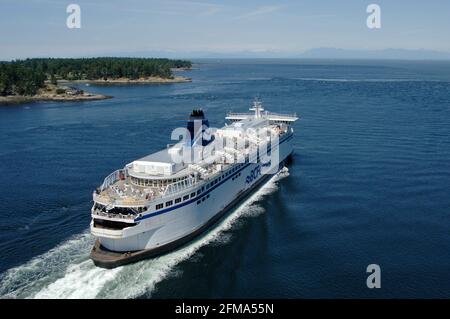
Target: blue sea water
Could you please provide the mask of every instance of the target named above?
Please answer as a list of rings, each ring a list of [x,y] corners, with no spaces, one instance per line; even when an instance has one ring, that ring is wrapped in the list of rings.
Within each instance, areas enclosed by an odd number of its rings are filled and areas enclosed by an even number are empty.
[[[164,85],[108,86],[79,86],[89,91],[115,96],[109,100],[74,103],[40,103],[0,108],[0,215],[0,296],[10,298],[46,297],[69,298],[279,297],[292,298],[329,298],[338,297],[387,298],[450,297],[450,62],[286,60],[198,60],[194,69],[185,73],[194,82]],[[222,126],[226,111],[246,111],[255,95],[261,98],[267,110],[299,114],[301,118],[295,125],[295,151],[293,163],[207,233],[179,250],[157,258],[110,270],[96,268],[88,258],[93,239],[88,233],[92,190],[112,171],[135,159],[157,150],[169,143],[171,130],[182,125],[192,108],[203,107],[213,126]],[[381,268],[381,289],[367,289],[366,266],[377,263]]]

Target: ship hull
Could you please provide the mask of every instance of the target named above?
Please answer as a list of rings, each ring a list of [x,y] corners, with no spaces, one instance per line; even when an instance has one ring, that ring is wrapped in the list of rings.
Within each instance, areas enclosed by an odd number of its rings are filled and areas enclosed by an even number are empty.
[[[204,232],[219,220],[234,207],[261,187],[273,174],[254,174],[261,170],[261,165],[256,163],[248,163],[234,174],[217,185],[217,189],[213,189],[195,198],[184,206],[166,213],[147,217],[139,221],[139,225],[123,231],[118,238],[105,237],[99,236],[91,252],[91,258],[97,266],[105,268],[112,268],[159,255],[178,248]],[[279,163],[274,173],[278,172],[288,161],[292,153],[292,133],[279,144]]]

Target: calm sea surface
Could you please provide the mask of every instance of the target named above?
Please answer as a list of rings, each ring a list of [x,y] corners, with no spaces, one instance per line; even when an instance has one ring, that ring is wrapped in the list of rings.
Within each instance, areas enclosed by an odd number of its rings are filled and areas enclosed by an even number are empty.
[[[194,78],[192,83],[166,85],[109,86],[80,86],[86,90],[114,96],[109,100],[80,103],[42,103],[0,108],[0,214],[0,297],[7,297],[162,298],[183,297],[286,297],[290,298],[353,297],[450,297],[450,62],[405,62],[266,60],[202,60],[184,75]],[[275,177],[263,188],[202,237],[175,252],[153,259],[111,270],[96,268],[88,258],[93,239],[88,233],[92,190],[112,171],[169,143],[172,129],[183,125],[192,108],[203,107],[212,126],[223,126],[226,111],[246,111],[255,96],[259,96],[268,111],[298,113],[302,117],[295,125],[295,153],[292,165]],[[373,263],[381,265],[382,289],[366,288],[366,266]]]

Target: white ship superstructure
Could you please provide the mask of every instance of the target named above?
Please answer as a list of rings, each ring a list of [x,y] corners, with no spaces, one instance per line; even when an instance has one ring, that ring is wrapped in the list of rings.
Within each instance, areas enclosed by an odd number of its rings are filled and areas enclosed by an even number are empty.
[[[295,115],[286,115],[271,113],[263,110],[260,102],[255,101],[250,113],[230,113],[225,117],[231,123],[217,130],[210,129],[208,121],[201,110],[194,110],[187,123],[187,138],[183,141],[130,163],[106,177],[102,185],[93,192],[91,233],[98,238],[90,256],[98,266],[110,268],[162,253],[177,247],[205,230],[244,197],[254,190],[265,180],[284,166],[292,152],[293,134],[292,123],[299,118]]]

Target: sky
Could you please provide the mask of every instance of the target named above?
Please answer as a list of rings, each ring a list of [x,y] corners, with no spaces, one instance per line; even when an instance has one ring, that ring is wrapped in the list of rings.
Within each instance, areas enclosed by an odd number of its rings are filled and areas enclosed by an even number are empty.
[[[450,52],[450,1],[442,0],[300,0],[294,1],[240,0],[125,0],[0,0],[0,60],[32,57],[64,57],[130,55],[173,55],[181,57],[188,55],[204,56],[210,54],[237,55],[241,52],[260,54],[268,53],[274,56],[292,56],[314,48],[330,48],[376,50],[394,48],[415,50],[420,49]],[[73,2],[81,7],[81,29],[69,29],[66,25],[67,14],[66,9]],[[378,4],[381,9],[381,29],[369,29],[365,23],[369,14],[365,10],[370,3]]]

